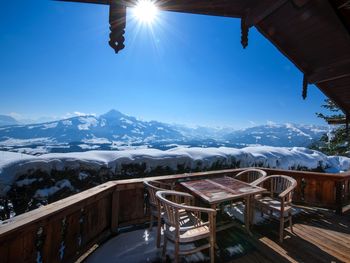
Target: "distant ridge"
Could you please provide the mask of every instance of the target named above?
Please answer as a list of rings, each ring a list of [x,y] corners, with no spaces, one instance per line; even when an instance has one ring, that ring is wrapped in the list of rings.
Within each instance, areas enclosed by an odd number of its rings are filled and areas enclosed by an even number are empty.
[[[113,109],[99,116],[91,115],[78,116],[70,118],[36,124],[20,125],[9,126],[0,128],[0,150],[18,151],[33,154],[40,154],[50,152],[65,152],[95,150],[110,150],[132,148],[155,148],[164,150],[180,145],[206,147],[218,147],[223,146],[240,148],[253,145],[263,145],[289,147],[296,146],[306,147],[319,138],[328,131],[326,127],[312,125],[286,124],[263,125],[239,130],[235,130],[227,128],[217,128],[203,127],[191,128],[181,125],[175,125],[154,121],[143,121]]]
[[[0,115],[0,127],[4,126],[15,125],[19,124],[19,122],[17,120],[10,116],[6,115]]]

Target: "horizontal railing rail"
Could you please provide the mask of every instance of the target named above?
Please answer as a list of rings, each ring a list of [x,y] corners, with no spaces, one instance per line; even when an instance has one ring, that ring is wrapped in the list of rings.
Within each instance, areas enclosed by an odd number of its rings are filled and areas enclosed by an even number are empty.
[[[214,176],[233,175],[237,173],[243,169],[231,169],[206,172],[180,174],[174,175],[113,181],[106,183],[40,208],[4,221],[0,227],[0,257],[2,262],[73,262],[86,252],[95,244],[101,242],[117,232],[121,228],[144,223],[148,220],[147,210],[145,206],[145,198],[143,180],[163,180],[169,182],[176,182]],[[290,171],[270,169],[264,169],[269,175],[276,174],[282,174],[290,176],[296,179],[298,183],[294,196],[294,202],[302,204],[327,208],[335,210],[340,214],[349,203],[349,189],[350,173],[336,174],[328,174],[299,171]]]

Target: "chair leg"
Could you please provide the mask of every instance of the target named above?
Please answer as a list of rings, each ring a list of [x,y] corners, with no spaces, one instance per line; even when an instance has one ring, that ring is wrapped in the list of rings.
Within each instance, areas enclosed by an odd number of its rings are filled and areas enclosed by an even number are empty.
[[[179,242],[177,239],[175,242],[175,261],[173,262],[178,263],[179,261]]]
[[[151,212],[150,219],[150,224],[149,229],[151,232],[153,225],[153,216]]]
[[[157,248],[160,248],[161,236],[161,219],[162,218],[158,217],[157,228]]]
[[[279,235],[280,235],[279,239],[281,243],[283,242],[284,230],[284,217],[282,217],[284,216],[280,217],[280,228]]]
[[[210,262],[213,263],[214,263],[215,259],[215,245],[214,238],[210,237],[210,249],[209,247],[210,251],[209,250],[210,254]]]
[[[289,214],[289,221],[291,232],[294,233],[293,228],[292,218],[292,214],[290,212]]]
[[[164,241],[162,255],[162,260],[165,261],[166,257],[166,251],[167,243],[167,239],[165,235],[164,237]]]

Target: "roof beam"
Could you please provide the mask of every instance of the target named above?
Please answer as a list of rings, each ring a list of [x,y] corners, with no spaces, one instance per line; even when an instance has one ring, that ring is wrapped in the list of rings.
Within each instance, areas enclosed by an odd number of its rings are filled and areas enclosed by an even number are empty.
[[[70,2],[85,3],[96,4],[100,4],[109,5],[110,1],[108,0],[56,0],[54,1]]]
[[[229,1],[197,0],[157,0],[156,3],[157,6],[160,10],[167,11],[198,14],[211,15],[219,16],[236,17],[241,17],[247,5],[246,0],[234,0],[233,2]],[[70,2],[85,3],[96,4],[111,5],[112,0],[53,0],[55,1]],[[135,6],[138,0],[114,0],[123,5],[129,7]]]

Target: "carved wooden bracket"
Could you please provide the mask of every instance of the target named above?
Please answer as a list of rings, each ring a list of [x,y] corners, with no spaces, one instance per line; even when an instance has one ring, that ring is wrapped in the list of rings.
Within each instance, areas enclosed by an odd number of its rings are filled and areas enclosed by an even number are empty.
[[[246,22],[246,17],[242,17],[241,20],[241,43],[244,49],[248,46],[248,41],[249,27]]]
[[[290,0],[277,0],[273,3],[268,3],[268,4],[263,1],[258,2],[253,8],[251,8],[247,9],[245,15],[242,17],[241,22],[241,42],[244,49],[248,46],[248,40],[249,28],[253,26],[255,26],[267,18],[275,12],[281,7],[289,1]]]
[[[308,80],[306,75],[304,73],[303,79],[303,83],[302,96],[304,100],[306,99],[307,95]]]
[[[122,4],[120,0],[110,0],[109,25],[110,23],[110,33],[109,38],[110,36],[109,44],[115,51],[115,53],[117,53],[125,47],[124,43],[125,39],[124,36],[125,32],[126,20],[126,6]]]

